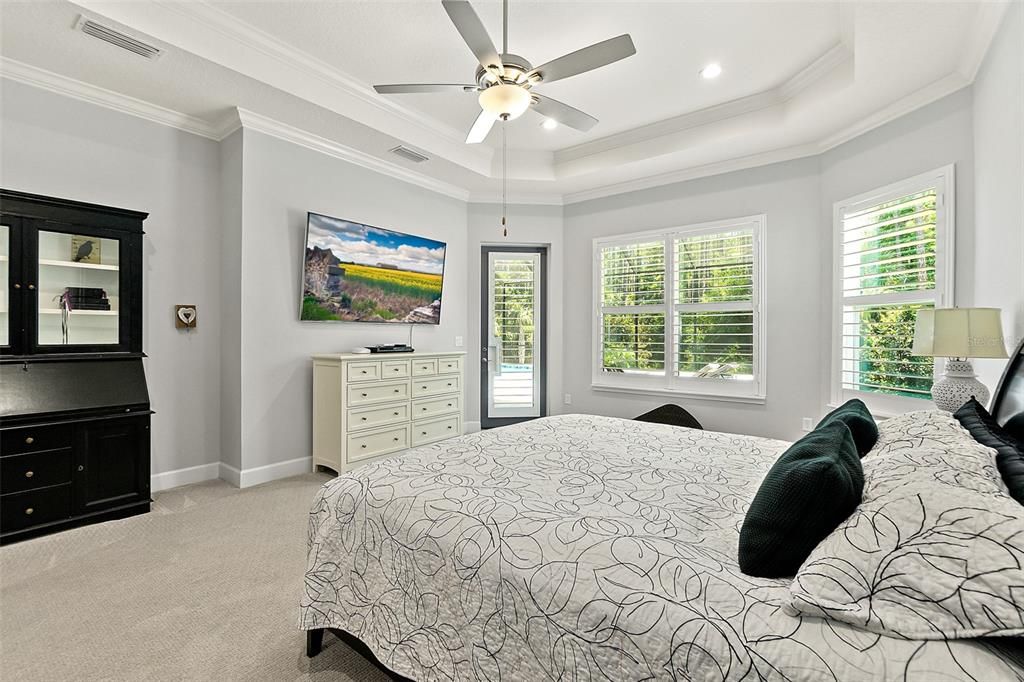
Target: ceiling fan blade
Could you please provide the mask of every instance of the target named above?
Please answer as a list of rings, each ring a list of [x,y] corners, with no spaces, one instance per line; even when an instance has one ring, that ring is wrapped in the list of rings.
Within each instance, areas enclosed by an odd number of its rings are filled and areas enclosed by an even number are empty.
[[[387,84],[373,86],[375,91],[380,94],[403,94],[469,91],[475,92],[479,90],[479,86],[472,84]]]
[[[456,28],[470,49],[483,67],[500,75],[504,75],[502,62],[493,43],[481,21],[469,2],[465,0],[442,0],[442,4]]]
[[[560,123],[584,132],[588,131],[598,123],[598,119],[570,106],[556,100],[535,93],[531,93],[535,101],[532,107],[536,112],[548,118],[554,119]]]
[[[539,76],[544,83],[548,83],[599,68],[633,55],[636,50],[631,38],[628,34],[624,34],[589,46],[563,56],[537,67],[530,72],[529,76]]]
[[[474,144],[482,142],[488,135],[498,116],[486,111],[481,111],[480,115],[476,119],[466,139],[466,144]]]

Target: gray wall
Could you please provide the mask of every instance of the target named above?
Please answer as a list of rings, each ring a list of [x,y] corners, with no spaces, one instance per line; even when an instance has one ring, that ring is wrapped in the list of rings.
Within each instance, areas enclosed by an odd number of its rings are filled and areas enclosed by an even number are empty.
[[[466,377],[469,395],[465,417],[472,427],[477,427],[480,421],[481,327],[481,250],[484,245],[544,246],[548,248],[547,345],[547,414],[558,414],[565,411],[562,400],[563,358],[563,264],[565,253],[562,206],[509,205],[509,237],[503,239],[500,223],[501,209],[499,204],[471,203],[468,208],[468,257],[469,261],[467,363]]]
[[[153,410],[152,470],[154,474],[218,462],[220,445],[220,351],[221,347],[219,150],[217,143],[164,126],[0,78],[0,117],[3,129],[0,144],[0,185],[6,188],[150,212],[144,243],[144,349],[149,355],[145,362]],[[197,304],[198,328],[192,331],[174,329],[174,304]]]
[[[817,159],[805,159],[681,183],[565,206],[565,261],[564,306],[565,364],[564,391],[572,395],[572,411],[631,417],[672,400],[663,396],[644,396],[602,392],[591,389],[591,340],[593,316],[592,283],[592,240],[597,237],[677,226],[762,213],[767,214],[766,241],[766,302],[767,402],[762,405],[687,399],[680,401],[708,429],[789,438],[799,432],[801,416],[816,416],[820,409],[817,372],[821,321],[819,260],[825,235],[818,217],[819,184]]]
[[[242,232],[243,226],[242,202],[243,180],[243,130],[239,129],[220,143],[221,220],[220,229],[221,260],[220,267],[220,289],[222,337],[220,352],[220,371],[221,393],[220,413],[221,423],[220,460],[238,471],[242,469],[241,418],[242,384],[241,372],[243,340],[241,333]]]
[[[974,304],[1001,307],[1008,345],[1015,344],[1024,336],[1024,189],[1024,5],[1017,1],[1011,5],[973,86],[975,183],[975,249]],[[999,360],[980,360],[974,364],[982,380],[993,388],[1005,363]]]
[[[440,326],[415,326],[413,344],[419,350],[454,350],[454,337],[467,335],[466,287],[467,283],[466,203],[248,129],[243,134],[242,237],[241,248],[241,440],[242,466],[245,470],[311,456],[311,353],[345,352],[360,345],[409,341],[409,325],[299,322],[298,315],[307,210],[436,239],[447,242],[443,303]]]
[[[802,417],[820,418],[830,397],[830,362],[832,306],[832,203],[953,162],[957,173],[957,300],[965,304],[973,300],[974,240],[972,105],[970,89],[965,89],[818,156],[565,206],[565,391],[573,394],[573,410],[631,417],[671,400],[661,396],[633,396],[591,390],[592,278],[592,240],[596,237],[655,229],[760,213],[767,214],[766,251],[766,339],[767,399],[764,405],[737,404],[719,401],[687,399],[682,402],[707,428],[783,438],[799,437]]]

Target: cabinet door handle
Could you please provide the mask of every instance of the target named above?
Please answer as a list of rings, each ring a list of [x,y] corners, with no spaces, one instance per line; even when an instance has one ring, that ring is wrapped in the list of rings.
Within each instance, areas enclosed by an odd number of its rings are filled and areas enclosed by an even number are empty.
[[[14,286],[15,289],[21,289],[21,284],[19,283],[15,283]]]
[[[34,476],[34,472],[30,470],[25,472],[25,477],[27,478],[31,478]]]
[[[79,472],[84,471],[84,465],[78,465],[77,469]]]
[[[32,515],[34,511],[35,510],[31,507],[25,509],[25,514],[28,515]]]
[[[34,442],[34,438],[30,436],[25,438],[25,443],[27,444],[31,444]]]
[[[34,284],[29,284],[28,287],[29,290],[34,290],[35,288]]]

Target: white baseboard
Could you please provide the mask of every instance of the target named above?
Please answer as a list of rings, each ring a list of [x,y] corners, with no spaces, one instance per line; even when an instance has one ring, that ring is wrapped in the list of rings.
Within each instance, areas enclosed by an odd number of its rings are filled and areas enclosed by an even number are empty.
[[[185,485],[219,478],[219,463],[206,464],[159,473],[151,476],[151,492],[156,492]]]
[[[221,478],[237,487],[245,488],[292,476],[310,472],[312,465],[312,457],[302,457],[269,465],[240,470],[225,464],[221,462]]]
[[[219,478],[227,482],[236,487],[240,487],[241,475],[241,471],[234,467],[223,462],[219,462]]]
[[[481,425],[479,421],[473,421],[469,422],[464,422],[464,433],[473,433],[477,432],[481,430]]]

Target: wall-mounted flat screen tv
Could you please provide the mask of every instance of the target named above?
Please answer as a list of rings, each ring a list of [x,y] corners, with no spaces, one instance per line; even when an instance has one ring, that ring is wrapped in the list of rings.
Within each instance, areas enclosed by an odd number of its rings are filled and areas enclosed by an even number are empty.
[[[310,212],[308,216],[302,287],[301,320],[389,323],[439,324],[446,245],[442,242]]]

